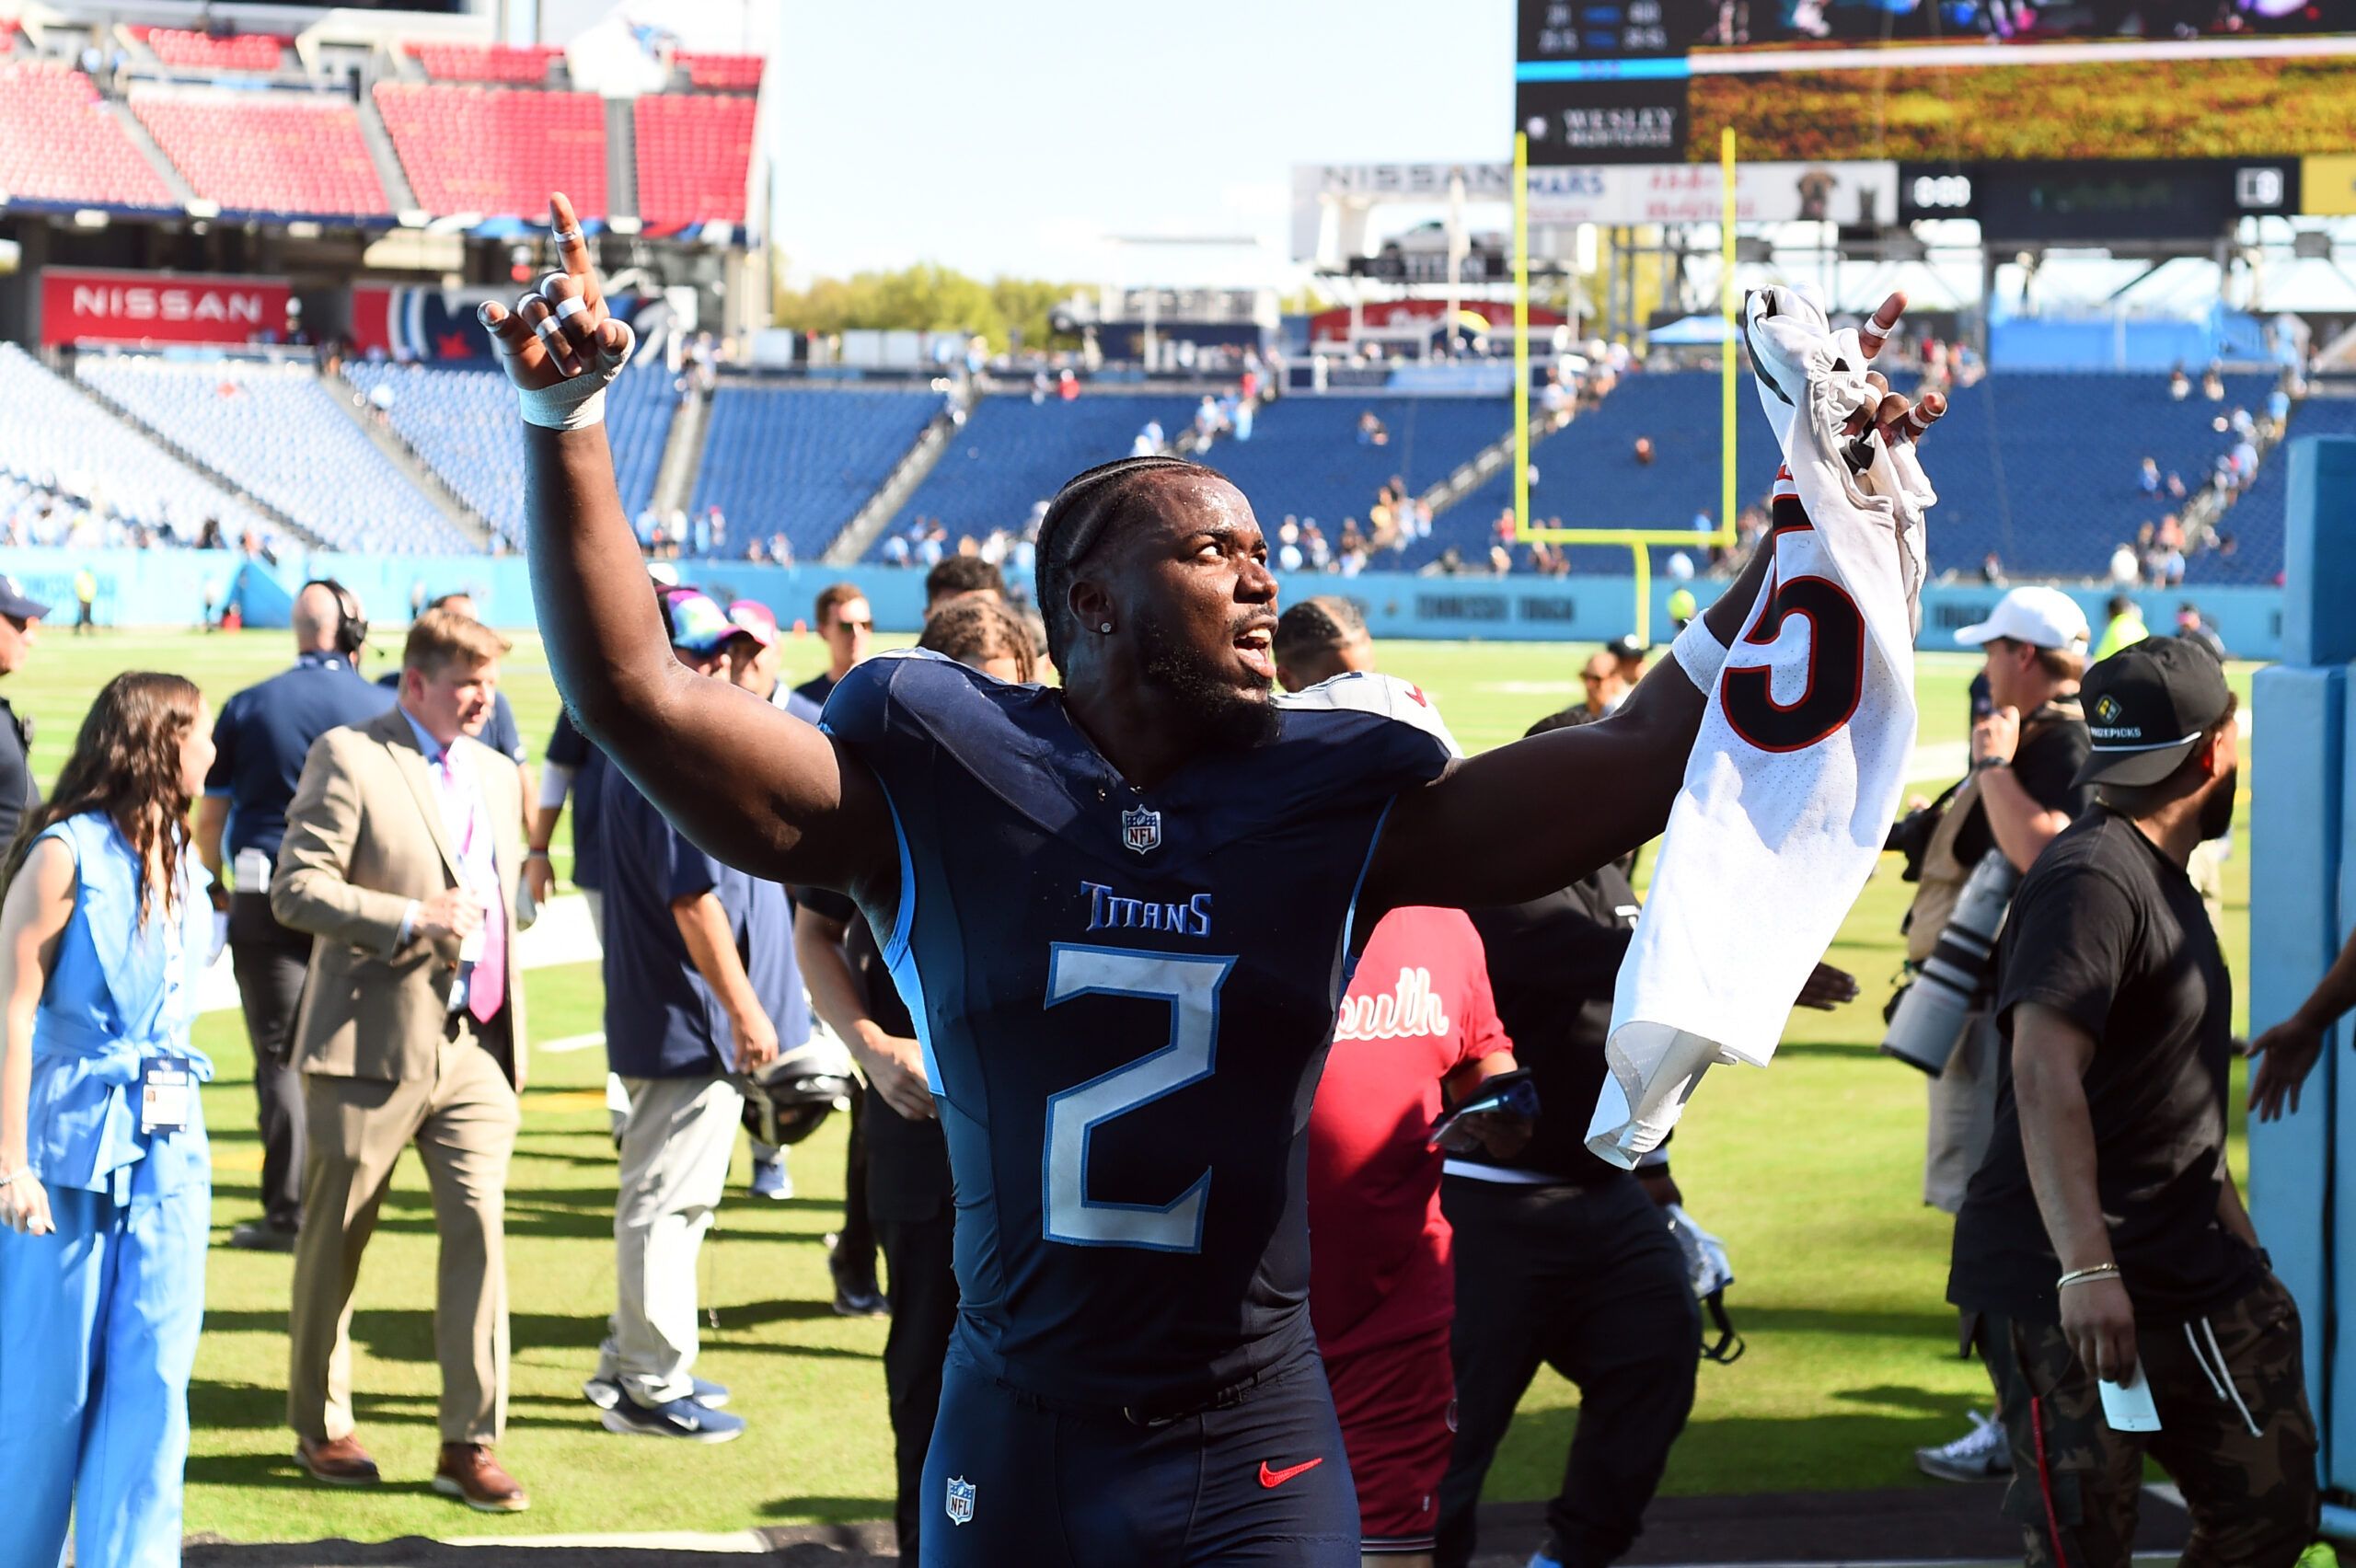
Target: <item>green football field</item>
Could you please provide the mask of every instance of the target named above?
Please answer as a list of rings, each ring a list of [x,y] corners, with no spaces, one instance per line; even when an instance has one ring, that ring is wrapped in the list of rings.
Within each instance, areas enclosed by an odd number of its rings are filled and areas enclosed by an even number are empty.
[[[432,1356],[433,1226],[419,1166],[402,1162],[361,1277],[353,1332],[360,1434],[384,1465],[387,1485],[363,1493],[317,1488],[294,1467],[283,1410],[289,1259],[215,1249],[209,1258],[207,1323],[192,1390],[188,1528],[238,1540],[715,1529],[887,1516],[892,1476],[881,1359],[884,1324],[834,1317],[822,1237],[840,1224],[842,1119],[792,1151],[796,1198],[771,1204],[743,1196],[744,1159],[702,1266],[709,1327],[700,1373],[733,1385],[749,1433],[724,1447],[664,1444],[607,1435],[580,1395],[611,1301],[613,1162],[602,1104],[603,1055],[588,1050],[537,1057],[508,1193],[514,1389],[503,1458],[536,1500],[519,1517],[477,1516],[430,1493],[438,1376]],[[1954,1314],[1942,1304],[1948,1224],[1919,1202],[1924,1090],[1915,1071],[1878,1055],[1879,1014],[1902,957],[1897,928],[1909,892],[1887,859],[1831,956],[1861,978],[1862,1000],[1834,1014],[1798,1014],[1773,1068],[1715,1073],[1680,1124],[1676,1166],[1692,1215],[1727,1242],[1738,1278],[1727,1299],[1750,1348],[1738,1365],[1702,1366],[1699,1401],[1666,1480],[1669,1491],[1693,1493],[1917,1485],[1911,1448],[1956,1435],[1987,1389],[1979,1368],[1954,1356]],[[284,634],[111,633],[80,640],[52,631],[0,691],[37,720],[36,771],[53,775],[91,695],[116,670],[159,667],[189,674],[215,703],[287,661]],[[1470,749],[1495,745],[1575,697],[1582,646],[1402,643],[1382,650],[1386,668],[1420,683]],[[204,1099],[216,1159],[215,1242],[259,1211],[249,1056],[235,1014],[205,1017],[197,1034],[220,1068]],[[1493,1498],[1533,1498],[1552,1493],[1576,1412],[1574,1390],[1547,1372],[1532,1389],[1489,1482]],[[535,971],[528,980],[535,1036],[550,1041],[599,1029],[599,981],[594,963]],[[1928,655],[1919,681],[1924,744],[1961,739],[1969,662]],[[508,663],[505,684],[528,738],[544,737],[557,704],[538,644],[525,640]],[[2227,953],[2246,974],[2247,865],[2228,863]],[[789,666],[808,674],[823,661],[814,639],[789,643]],[[1576,796],[1530,802],[1531,812],[1578,809]]]

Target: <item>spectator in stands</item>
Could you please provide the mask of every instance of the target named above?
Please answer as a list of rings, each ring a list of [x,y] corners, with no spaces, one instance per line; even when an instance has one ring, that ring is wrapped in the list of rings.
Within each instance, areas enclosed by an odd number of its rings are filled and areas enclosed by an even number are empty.
[[[2115,548],[2108,564],[2108,577],[2113,586],[2119,588],[2131,588],[2141,581],[2142,573],[2142,562],[2133,545],[2122,540]]]
[[[2165,487],[2168,495],[2171,500],[2179,501],[2184,500],[2188,492],[2186,485],[2179,473],[2172,469],[2166,475]]]
[[[1301,544],[1311,570],[1321,572],[1329,569],[1332,563],[1331,548],[1316,521],[1312,518],[1304,522],[1301,527]]]
[[[2007,581],[2002,562],[1997,553],[1992,550],[1984,556],[1981,571],[1981,581],[1988,586],[2003,586]]]
[[[928,621],[943,605],[967,594],[987,594],[1005,599],[1005,579],[998,567],[975,556],[958,556],[943,561],[927,573],[925,617]]]
[[[2203,397],[2212,402],[2221,402],[2224,399],[2226,393],[2220,365],[2212,363],[2204,372],[2200,386]]]
[[[1654,442],[1648,437],[1640,436],[1634,441],[1632,456],[1639,467],[1648,467],[1653,464],[1656,455]]]
[[[1256,416],[1256,398],[1247,392],[1229,400],[1230,404],[1230,423],[1232,438],[1238,442],[1250,442]]]
[[[1059,371],[1057,378],[1057,395],[1062,401],[1068,403],[1077,399],[1080,391],[1079,380],[1073,371],[1067,368]]]
[[[32,719],[17,714],[6,698],[0,698],[0,845],[14,844],[22,814],[40,801],[30,766],[29,755],[35,732]],[[12,576],[0,575],[0,677],[22,669],[37,639],[37,624],[50,613],[50,605],[26,596]]]
[[[1166,446],[1166,437],[1163,428],[1158,419],[1149,418],[1140,429],[1133,441],[1131,455],[1142,456],[1161,455]]]
[[[331,581],[305,584],[291,609],[295,666],[237,694],[222,708],[213,732],[214,756],[198,811],[194,847],[228,916],[228,940],[252,1056],[261,1159],[262,1219],[238,1223],[228,1244],[245,1250],[292,1252],[299,1228],[305,1149],[303,1087],[292,1062],[293,1027],[314,944],[312,934],[281,926],[270,910],[270,882],[285,831],[285,817],[314,742],[329,730],[372,719],[390,707],[394,697],[359,675],[353,667],[367,630],[357,598]],[[224,870],[234,870],[234,894]]]
[[[1614,711],[1626,698],[1628,689],[1620,673],[1620,660],[1607,648],[1593,654],[1583,667],[1580,677],[1586,694],[1584,707],[1590,719],[1600,719]]]
[[[505,692],[494,691],[491,718],[476,738],[526,770],[525,777],[527,793],[530,788],[527,749]],[[463,591],[436,596],[425,604],[425,610],[445,610],[479,624],[476,603],[470,594]],[[376,685],[391,692],[399,689],[403,672],[395,669],[379,677]]]
[[[1370,409],[1361,411],[1357,427],[1357,439],[1359,445],[1386,445],[1390,438],[1386,424]]]
[[[2172,400],[2182,402],[2188,398],[2191,390],[2191,383],[2181,363],[2172,367],[2168,382],[2168,394]]]
[[[1277,570],[1287,572],[1296,572],[1301,570],[1305,558],[1299,543],[1299,532],[1297,523],[1288,519],[1277,530],[1276,559]]]
[[[2155,496],[2160,492],[2162,486],[2162,475],[2155,459],[2148,455],[2142,458],[2139,487],[2145,495]]]

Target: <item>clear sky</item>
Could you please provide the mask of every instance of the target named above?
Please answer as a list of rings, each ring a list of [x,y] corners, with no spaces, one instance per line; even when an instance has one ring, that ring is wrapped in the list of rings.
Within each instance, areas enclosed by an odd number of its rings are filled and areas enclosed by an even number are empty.
[[[776,197],[771,236],[796,279],[933,260],[978,275],[1012,274],[1080,282],[1269,282],[1287,271],[1290,169],[1296,162],[1458,161],[1510,156],[1514,0],[784,0],[768,84]],[[1260,250],[1114,249],[1105,236],[1256,236]]]

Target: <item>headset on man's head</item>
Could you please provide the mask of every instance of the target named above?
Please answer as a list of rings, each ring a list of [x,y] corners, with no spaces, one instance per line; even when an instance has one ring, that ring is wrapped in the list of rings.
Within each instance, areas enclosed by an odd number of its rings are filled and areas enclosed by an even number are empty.
[[[336,579],[320,577],[306,582],[303,587],[322,586],[329,592],[337,604],[339,615],[334,639],[334,651],[345,658],[355,662],[367,639],[369,627],[356,597]]]

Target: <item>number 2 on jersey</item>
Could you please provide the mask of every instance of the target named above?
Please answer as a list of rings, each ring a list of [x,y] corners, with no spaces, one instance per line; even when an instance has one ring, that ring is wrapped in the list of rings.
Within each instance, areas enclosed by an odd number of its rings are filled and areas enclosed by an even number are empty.
[[[1200,1251],[1204,1211],[1212,1173],[1208,1169],[1167,1205],[1118,1203],[1091,1198],[1087,1188],[1091,1141],[1117,1117],[1208,1077],[1214,1068],[1219,992],[1236,960],[1056,943],[1051,947],[1046,1007],[1091,994],[1131,997],[1169,1009],[1169,1043],[1161,1048],[1049,1098],[1045,1115],[1043,1223],[1045,1239],[1065,1243],[1193,1252]]]

